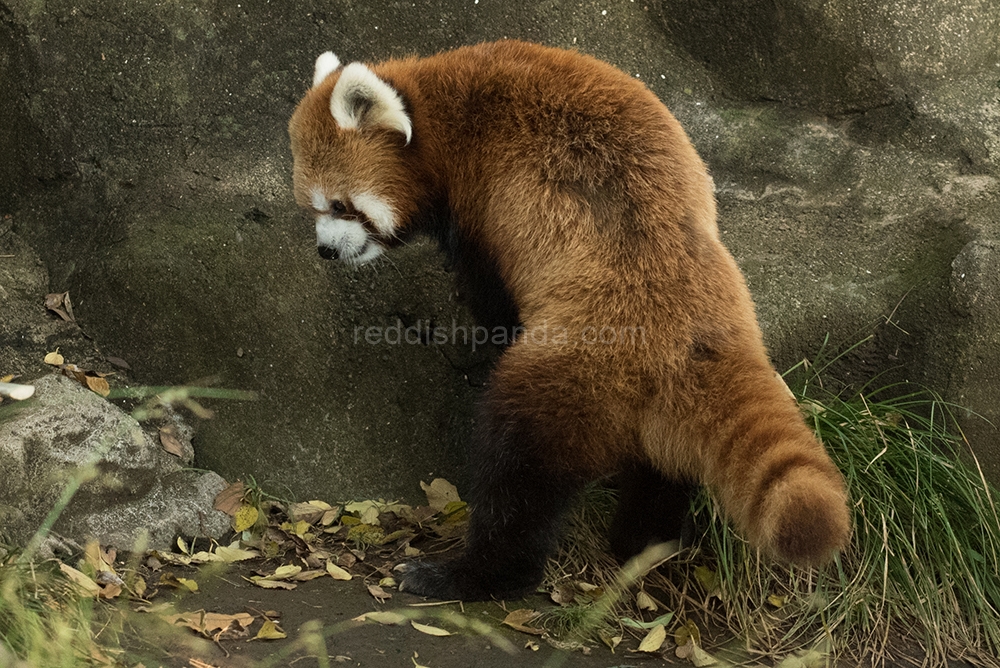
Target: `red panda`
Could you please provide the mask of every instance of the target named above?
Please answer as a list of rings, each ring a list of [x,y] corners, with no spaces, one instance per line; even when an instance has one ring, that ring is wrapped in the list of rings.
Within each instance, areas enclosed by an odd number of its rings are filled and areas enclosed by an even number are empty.
[[[516,596],[537,586],[558,533],[560,517],[575,493],[589,481],[625,471],[622,499],[611,530],[612,548],[625,559],[651,542],[676,536],[690,484],[706,484],[739,532],[775,559],[810,565],[826,561],[849,542],[851,528],[843,477],[801,417],[797,405],[768,359],[744,277],[718,237],[712,180],[681,126],[644,84],[602,61],[574,52],[510,40],[461,48],[430,57],[344,65],[329,51],[317,58],[312,85],[289,121],[295,199],[314,215],[319,253],[354,266],[373,261],[413,230],[434,233],[455,256],[460,282],[475,294],[473,314],[518,333],[498,361],[482,399],[470,454],[472,512],[465,554],[451,561],[407,563],[400,588],[417,594],[466,600]],[[558,330],[560,337],[532,335]]]

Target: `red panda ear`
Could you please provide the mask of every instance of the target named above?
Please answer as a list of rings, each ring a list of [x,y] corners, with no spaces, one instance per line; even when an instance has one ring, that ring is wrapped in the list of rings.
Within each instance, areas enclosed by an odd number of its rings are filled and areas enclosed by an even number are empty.
[[[331,51],[327,51],[320,55],[316,60],[312,85],[314,87],[318,86],[328,75],[336,70],[340,67],[340,62],[336,55]]]
[[[412,135],[412,123],[397,92],[361,63],[352,63],[345,67],[333,90],[330,101],[330,107],[333,117],[343,129],[359,129],[369,127],[381,127],[396,130],[404,134],[408,145]]]

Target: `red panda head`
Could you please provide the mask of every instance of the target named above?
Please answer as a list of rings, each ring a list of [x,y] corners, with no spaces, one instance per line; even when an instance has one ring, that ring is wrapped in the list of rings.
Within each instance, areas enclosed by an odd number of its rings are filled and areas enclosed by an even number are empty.
[[[330,51],[317,58],[312,86],[294,112],[289,127],[294,164],[293,178],[296,201],[315,215],[318,248],[321,255],[355,265],[368,263],[381,255],[417,207],[408,193],[413,189],[406,162],[412,131],[411,120],[398,93],[362,63],[353,63],[342,68],[338,58]]]

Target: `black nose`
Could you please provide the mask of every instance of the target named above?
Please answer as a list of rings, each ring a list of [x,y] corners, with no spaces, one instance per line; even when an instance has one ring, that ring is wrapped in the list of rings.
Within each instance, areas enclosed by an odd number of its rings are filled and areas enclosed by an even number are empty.
[[[321,245],[317,247],[320,257],[324,259],[329,260],[336,259],[338,256],[336,249],[330,246]]]

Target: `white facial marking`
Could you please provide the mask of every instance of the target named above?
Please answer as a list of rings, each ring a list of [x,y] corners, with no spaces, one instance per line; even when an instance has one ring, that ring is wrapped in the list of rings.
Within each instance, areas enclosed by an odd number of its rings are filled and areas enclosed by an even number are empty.
[[[384,236],[393,236],[397,227],[396,215],[391,205],[385,200],[376,195],[369,193],[359,193],[351,196],[351,202],[355,209],[361,212],[371,221],[378,233]]]
[[[336,55],[330,51],[326,51],[317,58],[315,65],[313,81],[312,86],[315,87],[324,81],[328,75],[340,67],[340,62]]]
[[[356,129],[364,127],[384,127],[397,130],[404,134],[408,145],[412,135],[412,123],[397,92],[362,63],[351,63],[345,67],[331,95],[330,104],[331,113],[339,125],[345,129]]]
[[[318,212],[326,212],[329,207],[329,201],[323,193],[322,191],[317,188],[313,188],[310,192],[312,208]]]
[[[368,234],[359,222],[337,218],[327,214],[323,214],[316,217],[316,225],[317,245],[335,250],[340,261],[354,265],[360,265],[369,262],[383,253],[383,247]]]

